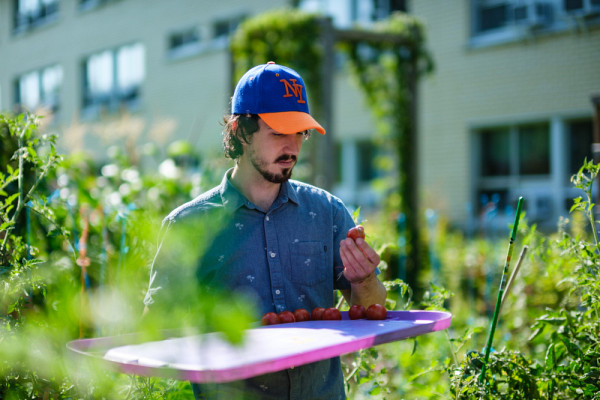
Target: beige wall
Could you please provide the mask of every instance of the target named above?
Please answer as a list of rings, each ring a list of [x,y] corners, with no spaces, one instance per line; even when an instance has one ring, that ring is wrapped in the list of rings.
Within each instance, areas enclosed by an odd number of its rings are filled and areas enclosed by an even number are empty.
[[[592,116],[593,112],[590,97],[594,93],[600,93],[600,28],[597,24],[586,31],[571,29],[549,34],[539,34],[515,42],[481,48],[469,48],[469,0],[453,0],[449,1],[412,1],[412,11],[426,23],[428,47],[431,51],[436,65],[434,74],[423,79],[420,85],[419,118],[420,137],[419,142],[419,170],[424,204],[440,208],[455,221],[463,221],[467,218],[465,204],[474,201],[473,181],[475,174],[472,157],[475,149],[471,148],[470,135],[471,129],[480,126],[543,119],[547,120],[555,116],[571,117]]]

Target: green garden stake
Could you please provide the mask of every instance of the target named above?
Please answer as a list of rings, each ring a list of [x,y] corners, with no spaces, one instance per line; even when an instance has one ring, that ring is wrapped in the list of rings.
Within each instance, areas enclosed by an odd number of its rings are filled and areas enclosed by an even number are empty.
[[[522,205],[523,197],[519,197],[518,202],[515,219],[511,233],[507,255],[499,288],[497,300],[489,333],[487,344],[485,350],[484,360],[479,380],[482,384],[484,379],[486,368],[488,362],[495,330],[498,320],[500,307],[508,274],[509,266],[513,249],[513,247],[517,231]]]

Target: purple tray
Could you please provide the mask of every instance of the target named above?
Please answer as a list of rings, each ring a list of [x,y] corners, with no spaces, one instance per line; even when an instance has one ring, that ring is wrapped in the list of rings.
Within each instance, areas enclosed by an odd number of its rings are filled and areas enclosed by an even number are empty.
[[[381,321],[361,320],[350,320],[346,312],[342,312],[342,321],[310,321],[254,328],[246,331],[244,343],[240,346],[232,345],[218,333],[210,333],[194,336],[176,337],[158,341],[135,344],[135,335],[76,340],[69,343],[67,348],[81,355],[101,358],[111,366],[124,373],[140,375],[165,377],[198,382],[224,382],[249,378],[254,376],[286,369],[356,351],[381,344],[400,340],[448,328],[451,320],[451,313],[432,311],[388,311],[387,318]]]

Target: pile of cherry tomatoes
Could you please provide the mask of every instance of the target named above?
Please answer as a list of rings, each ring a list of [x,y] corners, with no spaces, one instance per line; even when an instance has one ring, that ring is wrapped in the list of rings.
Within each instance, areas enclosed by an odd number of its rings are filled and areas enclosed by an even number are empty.
[[[298,309],[293,312],[285,310],[279,313],[272,312],[268,312],[263,315],[261,321],[262,325],[269,325],[316,320],[341,320],[342,318],[340,310],[334,307],[325,308],[321,307],[317,307],[310,312],[303,308]],[[387,311],[385,307],[379,304],[373,304],[366,308],[361,305],[354,305],[349,309],[348,314],[349,318],[353,320],[359,319],[378,320],[384,320],[387,315]]]

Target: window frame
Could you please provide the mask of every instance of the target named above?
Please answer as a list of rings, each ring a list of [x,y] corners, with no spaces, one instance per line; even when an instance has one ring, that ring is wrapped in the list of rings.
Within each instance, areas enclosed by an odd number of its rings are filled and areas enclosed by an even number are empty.
[[[600,25],[600,0],[582,0],[585,6],[580,10],[568,10],[566,5],[568,0],[470,0],[468,4],[470,18],[469,47],[474,48],[484,47],[529,39],[535,35],[542,35],[571,29],[574,22],[578,25],[584,24],[589,25]],[[481,7],[485,7],[485,4],[494,5],[506,5],[507,9],[505,22],[494,29],[481,30]]]
[[[19,34],[33,30],[57,20],[60,11],[59,0],[33,0],[36,2],[36,6],[35,10],[29,10],[29,12],[21,11],[22,0],[14,0],[13,3],[12,19],[13,23],[13,34]]]
[[[15,105],[21,109],[25,108],[30,109],[47,108],[54,114],[58,113],[60,109],[60,100],[63,82],[64,71],[61,65],[57,63],[25,72],[17,76],[14,80],[14,88],[15,86],[14,97]],[[21,88],[22,82],[25,77],[34,73],[37,81],[37,89],[38,103],[32,106],[23,104],[23,94]],[[56,69],[59,75],[57,84],[51,89],[54,89],[46,92],[44,82],[45,73],[50,73],[52,69]],[[49,101],[53,99],[56,101]]]
[[[132,110],[138,108],[141,103],[141,96],[142,88],[146,79],[146,48],[142,42],[134,42],[98,51],[92,54],[87,55],[82,61],[81,68],[82,80],[81,107],[84,113],[93,115],[102,110],[106,110],[110,112],[114,112],[123,107]],[[141,75],[137,82],[130,87],[120,88],[119,81],[126,73],[119,68],[119,53],[128,49],[141,49],[141,56],[140,65],[142,66]],[[93,57],[102,57],[104,53],[110,57],[110,65],[112,77],[110,75],[110,89],[103,95],[101,91],[94,93],[92,79],[90,79],[90,63]]]
[[[489,205],[482,204],[482,198],[490,199],[496,193],[495,223],[497,227],[509,222],[514,215],[513,200],[520,196],[526,197],[525,208],[531,221],[542,224],[550,224],[560,215],[566,215],[568,211],[568,201],[574,194],[570,179],[573,153],[571,131],[573,124],[586,123],[582,129],[593,126],[592,117],[587,115],[551,116],[519,120],[508,122],[495,121],[488,123],[478,123],[470,127],[472,144],[471,161],[471,194],[473,215],[482,218],[490,210]],[[525,174],[520,172],[519,157],[519,131],[530,126],[544,126],[548,135],[548,173],[538,174]],[[482,135],[486,131],[500,131],[504,129],[510,132],[509,142],[510,165],[508,174],[493,176],[483,174],[483,158],[485,154]],[[580,131],[577,135],[590,138],[593,143],[593,133],[583,134]]]

